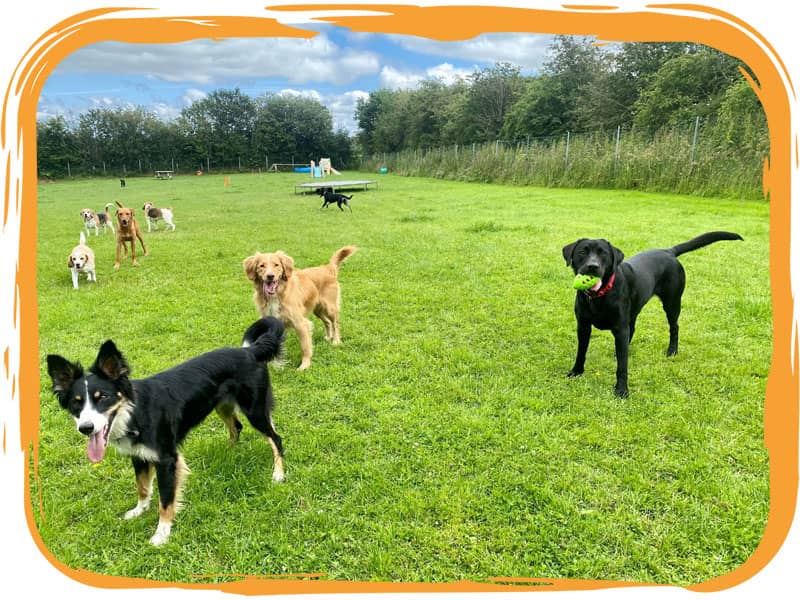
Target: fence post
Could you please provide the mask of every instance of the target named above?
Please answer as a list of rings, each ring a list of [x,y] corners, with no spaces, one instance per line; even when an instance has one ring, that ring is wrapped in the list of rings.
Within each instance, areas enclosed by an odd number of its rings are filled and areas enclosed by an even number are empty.
[[[566,172],[568,164],[569,151],[570,139],[570,133],[568,130],[566,139],[565,158],[565,163],[564,168],[565,172]]]
[[[614,167],[615,175],[618,168],[619,155],[620,145],[620,140],[621,126],[618,125],[616,138],[615,151],[615,160]]]
[[[68,177],[72,178],[71,177],[71,168],[70,163],[71,162],[67,161],[67,165]]]
[[[690,166],[694,166],[695,153],[699,124],[700,116],[696,116],[693,138],[691,149]]]

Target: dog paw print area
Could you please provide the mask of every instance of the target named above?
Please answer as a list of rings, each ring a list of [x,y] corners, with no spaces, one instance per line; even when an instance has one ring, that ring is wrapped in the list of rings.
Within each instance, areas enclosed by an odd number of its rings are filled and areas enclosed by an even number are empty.
[[[786,75],[776,51],[742,18],[713,9],[646,6],[635,12],[609,7],[333,6],[275,6],[247,16],[117,8],[75,14],[30,40],[9,84],[8,123],[18,118],[20,134],[2,140],[10,155],[8,217],[20,230],[17,304],[21,337],[18,388],[28,526],[49,571],[104,590],[168,586],[246,594],[571,590],[663,586],[718,592],[747,581],[770,564],[788,533],[794,506],[797,384],[790,341],[792,305],[788,267],[790,154]],[[93,252],[96,278],[74,287],[67,259],[82,234]],[[264,317],[281,323],[280,351],[266,359],[250,327]],[[170,396],[174,412],[158,413],[145,398]],[[81,210],[111,218],[88,229]],[[217,369],[241,369],[240,376],[211,381]],[[61,356],[70,367],[49,372],[49,355]],[[683,247],[704,234],[725,242]],[[186,401],[192,388],[207,384],[209,392]],[[172,379],[182,369],[195,369],[196,378]],[[109,340],[120,354],[100,352]]]

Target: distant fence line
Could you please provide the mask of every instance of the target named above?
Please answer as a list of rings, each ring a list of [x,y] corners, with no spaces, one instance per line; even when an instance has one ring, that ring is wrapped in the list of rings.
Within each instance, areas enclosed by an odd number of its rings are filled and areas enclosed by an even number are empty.
[[[362,159],[360,169],[366,171],[386,169],[397,174],[459,180],[559,187],[582,187],[635,189],[700,195],[759,199],[763,198],[762,173],[766,151],[745,153],[736,148],[719,146],[710,135],[702,136],[701,118],[697,117],[687,128],[676,127],[651,135],[620,127],[615,130],[577,133],[569,132],[558,136],[532,137],[521,140],[460,144],[373,154]]]
[[[55,177],[111,177],[150,176],[159,170],[170,170],[177,174],[193,174],[199,171],[206,173],[219,173],[268,171],[277,165],[297,164],[302,165],[309,165],[311,160],[317,160],[321,157],[307,160],[292,156],[265,155],[256,162],[239,156],[235,161],[222,162],[213,161],[209,158],[199,161],[177,160],[173,158],[165,160],[154,160],[149,158],[139,159],[133,164],[100,160],[96,162],[75,160],[65,160]],[[49,178],[54,176],[39,169],[39,178]]]

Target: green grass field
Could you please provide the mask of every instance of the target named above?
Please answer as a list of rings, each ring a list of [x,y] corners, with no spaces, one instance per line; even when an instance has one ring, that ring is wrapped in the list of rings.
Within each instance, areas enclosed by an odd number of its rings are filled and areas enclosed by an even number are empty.
[[[242,175],[223,187],[223,176],[179,177],[169,181],[132,179],[123,191],[115,179],[40,184],[38,203],[38,282],[41,376],[41,420],[38,479],[31,481],[35,521],[46,547],[67,566],[98,573],[168,581],[223,582],[244,574],[322,573],[330,580],[441,582],[509,577],[576,578],[690,584],[728,573],[743,563],[759,544],[769,507],[768,457],[763,442],[763,406],[772,345],[768,204],[641,193],[484,185],[385,175],[370,192],[354,191],[352,213],[320,208],[317,196],[292,194],[301,174]],[[157,522],[156,503],[135,521],[120,518],[137,500],[130,461],[112,450],[96,468],[86,458],[86,441],[51,394],[44,358],[50,352],[91,364],[102,341],[112,337],[133,366],[133,377],[144,377],[209,349],[239,343],[243,331],[257,316],[241,261],[255,251],[285,250],[300,268],[325,263],[334,250],[349,243],[360,248],[341,268],[343,345],[326,344],[322,324],[315,320],[313,368],[298,373],[300,354],[295,332],[288,332],[283,368],[270,367],[277,400],[275,424],[285,443],[287,480],[273,484],[271,447],[247,424],[236,447],[229,447],[224,424],[213,416],[190,435],[183,450],[191,472],[169,544],[155,549],[147,543]],[[575,354],[572,275],[561,257],[562,247],[580,237],[606,237],[629,255],[652,247],[667,247],[716,228],[737,231],[745,242],[723,242],[680,257],[687,272],[679,355],[665,359],[668,331],[659,301],[648,303],[638,321],[630,359],[630,399],[613,396],[615,362],[611,333],[595,331],[583,378],[567,379]],[[145,199],[174,208],[177,231],[144,233],[150,255],[114,271],[114,237],[110,234],[89,239],[98,259],[98,282],[73,291],[66,260],[83,227],[77,211],[118,199],[140,210]]]

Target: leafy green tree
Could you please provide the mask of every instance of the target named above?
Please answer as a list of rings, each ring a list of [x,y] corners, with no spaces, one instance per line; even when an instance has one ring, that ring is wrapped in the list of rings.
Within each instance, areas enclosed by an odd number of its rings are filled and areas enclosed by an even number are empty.
[[[406,124],[405,141],[405,148],[420,148],[436,146],[442,143],[442,132],[445,115],[445,106],[449,100],[448,87],[439,80],[425,80],[420,83],[419,88],[410,93],[407,106],[409,119]]]
[[[87,169],[94,173],[106,162],[110,160],[114,152],[113,148],[114,138],[114,129],[111,122],[111,111],[102,109],[92,109],[80,116],[76,134],[76,138],[81,158]]]
[[[769,135],[766,116],[759,100],[747,80],[741,79],[727,88],[723,94],[719,109],[717,119],[713,131],[721,147],[730,149],[740,152],[752,152],[760,156],[766,156],[769,148]]]
[[[356,109],[356,119],[359,125],[358,140],[365,154],[370,154],[384,152],[393,152],[405,148],[409,131],[408,127],[414,108],[412,104],[413,91],[407,90],[395,90],[381,89],[370,94],[369,98],[365,100],[359,100]]]
[[[464,121],[463,116],[466,112],[469,99],[469,90],[468,83],[463,80],[459,80],[448,86],[440,106],[439,120],[441,124],[441,143],[447,145],[472,143],[473,139],[468,139],[460,124]]]
[[[502,138],[510,140],[518,140],[555,135],[563,133],[568,129],[569,123],[566,119],[568,109],[566,105],[562,82],[559,78],[554,76],[543,75],[529,81],[525,92],[515,106],[509,111],[502,130]]]
[[[498,139],[507,114],[519,98],[524,90],[524,84],[519,68],[508,63],[498,63],[493,67],[476,71],[468,77],[467,96],[461,114],[456,118],[464,137],[463,142],[470,141],[484,142]]]
[[[267,156],[271,162],[287,162],[293,158],[296,162],[305,162],[329,155],[334,137],[332,119],[329,110],[317,100],[310,97],[271,94],[258,99],[253,136],[255,153],[260,161]]]
[[[58,116],[43,122],[39,123],[37,129],[37,140],[38,170],[41,177],[62,177],[69,174],[71,170],[77,168],[79,161],[75,136],[67,124],[64,116]]]
[[[682,55],[668,61],[653,75],[647,88],[641,94],[635,104],[634,125],[650,132],[654,132],[667,125],[673,125],[692,121],[696,117],[706,117],[713,116],[719,108],[725,91],[740,75],[737,68],[739,63],[736,59],[712,49],[704,49],[696,53]]]
[[[377,151],[378,143],[376,135],[380,119],[392,111],[398,93],[387,89],[379,89],[369,94],[368,99],[359,98],[356,105],[355,117],[359,130],[357,137],[364,154],[370,154]]]
[[[233,90],[217,90],[183,110],[179,119],[179,128],[185,141],[184,149],[188,151],[195,162],[199,159],[201,164],[209,162],[213,165],[228,167],[238,164],[239,159],[247,157],[250,153],[250,145],[256,109],[253,100],[244,94],[238,88]]]
[[[332,134],[329,147],[324,153],[331,159],[333,167],[339,170],[354,166],[355,158],[355,151],[353,141],[347,130],[339,129]]]
[[[582,129],[586,124],[580,120],[580,108],[585,102],[586,90],[590,85],[606,67],[603,55],[590,37],[558,35],[549,49],[550,57],[544,64],[543,73],[554,79],[549,89],[558,89],[561,96],[561,106],[564,112],[560,115],[550,115],[554,120],[562,122],[565,129],[574,130]]]

